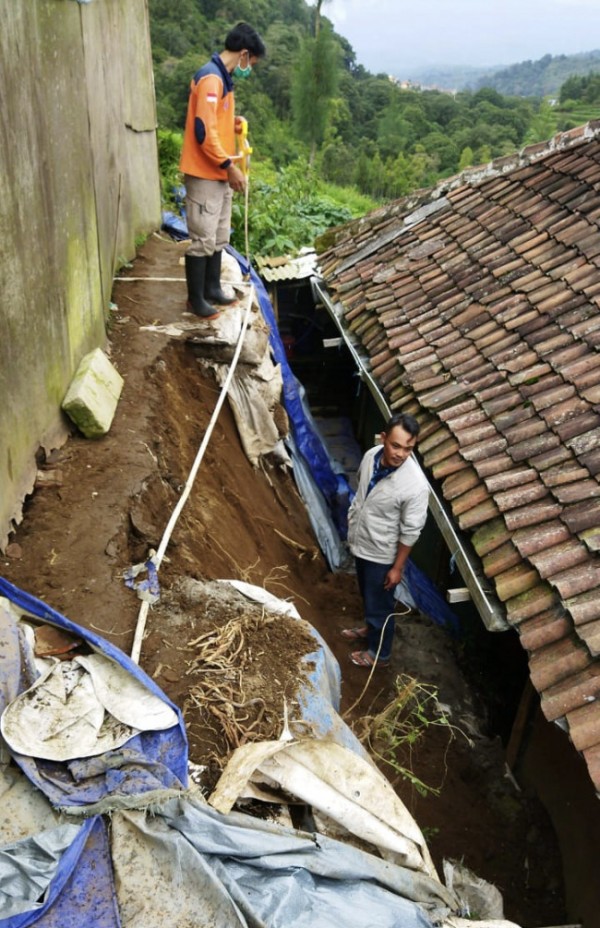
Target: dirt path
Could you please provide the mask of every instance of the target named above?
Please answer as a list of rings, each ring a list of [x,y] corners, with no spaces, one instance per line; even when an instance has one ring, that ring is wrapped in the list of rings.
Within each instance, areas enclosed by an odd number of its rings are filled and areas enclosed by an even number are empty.
[[[46,481],[27,502],[24,517],[0,563],[3,576],[78,623],[99,632],[129,654],[141,602],[122,580],[122,570],[145,559],[149,547],[157,547],[178,498],[216,403],[218,391],[186,345],[140,327],[179,320],[186,292],[180,260],[184,246],[152,235],[127,273],[146,280],[115,285],[109,330],[111,358],[126,381],[111,433],[99,441],[87,441],[74,432],[66,447],[50,455],[43,466]],[[440,792],[422,796],[407,778],[386,763],[383,768],[424,831],[438,868],[444,856],[461,859],[481,877],[495,883],[504,895],[506,916],[527,928],[564,922],[559,854],[546,817],[534,798],[519,792],[505,775],[501,744],[483,735],[480,712],[456,665],[452,640],[426,617],[410,616],[400,622],[392,667],[376,676],[347,719],[361,735],[366,729],[365,719],[386,707],[397,693],[396,680],[404,674],[434,688],[458,732],[450,740],[448,727],[429,725],[413,747],[398,747],[393,762]],[[330,573],[316,545],[309,521],[290,474],[277,466],[254,469],[242,452],[232,414],[225,403],[192,492],[175,529],[159,576],[167,601],[181,577],[194,580],[243,579],[293,603],[329,644],[343,669],[342,712],[353,706],[364,688],[366,672],[352,666],[340,630],[360,619],[360,606],[353,576]],[[189,697],[190,677],[179,672],[194,655],[189,646],[203,623],[192,615],[169,622],[159,609],[150,611],[140,663],[182,707]],[[278,680],[290,659],[286,647],[270,646],[269,662]],[[190,737],[192,759],[201,764],[213,751],[196,734]],[[181,275],[181,284],[151,279]],[[191,709],[187,725],[198,724]]]

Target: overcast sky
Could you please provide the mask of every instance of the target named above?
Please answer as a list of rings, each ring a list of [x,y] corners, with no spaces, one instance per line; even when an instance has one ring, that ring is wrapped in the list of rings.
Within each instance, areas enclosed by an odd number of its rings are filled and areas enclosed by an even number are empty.
[[[554,55],[589,51],[600,48],[600,0],[410,0],[323,0],[322,13],[332,21],[337,32],[347,38],[354,49],[358,62],[373,73],[392,73],[401,78],[405,70],[423,66],[451,64],[480,66],[512,64],[528,59],[535,60],[547,53]]]

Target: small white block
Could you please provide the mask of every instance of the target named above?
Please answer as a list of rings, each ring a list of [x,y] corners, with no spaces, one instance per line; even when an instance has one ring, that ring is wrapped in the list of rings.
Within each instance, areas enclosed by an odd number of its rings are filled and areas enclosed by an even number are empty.
[[[100,437],[109,431],[124,382],[120,375],[101,349],[97,348],[84,356],[70,385],[61,407],[85,436],[89,438]]]
[[[470,591],[465,587],[461,588],[452,588],[447,590],[446,598],[449,603],[456,603],[469,601],[471,597]]]

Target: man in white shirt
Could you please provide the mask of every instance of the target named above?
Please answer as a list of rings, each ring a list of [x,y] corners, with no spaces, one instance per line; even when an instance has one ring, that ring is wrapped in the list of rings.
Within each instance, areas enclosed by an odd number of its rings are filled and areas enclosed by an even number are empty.
[[[394,414],[381,434],[382,444],[367,451],[362,460],[358,474],[358,488],[348,513],[348,544],[355,559],[358,583],[364,605],[365,624],[358,628],[345,629],[341,634],[348,640],[366,644],[366,649],[353,652],[349,657],[355,665],[366,668],[389,665],[394,634],[395,589],[402,578],[405,563],[425,524],[427,513],[429,486],[412,452],[416,448],[420,425],[412,415]]]

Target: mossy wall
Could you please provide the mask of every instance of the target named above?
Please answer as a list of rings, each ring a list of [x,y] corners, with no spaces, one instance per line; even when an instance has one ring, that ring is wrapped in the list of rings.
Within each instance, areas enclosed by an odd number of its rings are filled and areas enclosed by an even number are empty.
[[[0,79],[2,90],[0,117],[0,397],[0,548],[4,547],[20,515],[24,498],[33,488],[38,448],[50,450],[65,441],[68,425],[59,407],[82,356],[105,341],[105,322],[116,264],[135,255],[135,238],[159,227],[161,215],[153,80],[148,21],[147,0],[0,0]]]

